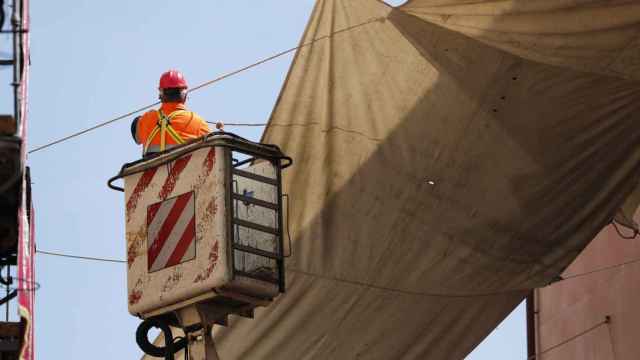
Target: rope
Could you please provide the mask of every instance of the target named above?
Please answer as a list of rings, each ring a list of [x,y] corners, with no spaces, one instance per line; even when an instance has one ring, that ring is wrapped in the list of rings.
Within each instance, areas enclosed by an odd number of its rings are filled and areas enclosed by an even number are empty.
[[[225,74],[191,88],[188,93],[196,91],[233,76],[288,54],[297,50],[311,45],[322,40],[328,39],[339,33],[346,32],[371,23],[384,20],[384,17],[374,18],[362,23],[331,32],[330,34],[319,37],[307,42],[280,52],[260,60],[254,63]],[[122,115],[118,116],[114,118],[86,129],[69,135],[28,151],[29,154],[37,152],[79,136],[126,118],[153,107],[161,103],[159,101]],[[265,126],[254,124],[243,124],[235,123],[225,125],[242,126]]]
[[[598,328],[603,325],[610,323],[610,317],[606,316],[604,320],[597,324],[571,337],[557,344],[550,347],[543,351],[538,354],[530,355],[532,356],[527,357],[527,360],[535,359],[547,353],[576,339]]]

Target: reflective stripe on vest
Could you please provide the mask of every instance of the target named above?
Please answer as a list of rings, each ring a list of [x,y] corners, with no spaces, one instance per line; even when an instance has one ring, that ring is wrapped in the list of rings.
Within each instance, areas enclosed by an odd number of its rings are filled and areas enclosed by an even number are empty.
[[[158,121],[156,125],[149,135],[146,141],[144,148],[143,154],[147,153],[153,139],[160,133],[160,151],[164,151],[166,147],[166,134],[168,133],[171,138],[178,144],[184,144],[185,140],[177,133],[170,123],[173,118],[178,115],[187,112],[183,110],[177,110],[166,116],[164,114],[160,109],[157,112],[158,117]]]

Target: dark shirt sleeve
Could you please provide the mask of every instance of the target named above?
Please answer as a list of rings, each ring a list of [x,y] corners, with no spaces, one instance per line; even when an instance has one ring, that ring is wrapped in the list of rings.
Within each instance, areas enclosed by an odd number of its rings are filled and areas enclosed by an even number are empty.
[[[139,116],[132,121],[131,126],[131,134],[136,144],[140,144],[139,140],[137,137],[137,129],[138,123],[141,117]]]

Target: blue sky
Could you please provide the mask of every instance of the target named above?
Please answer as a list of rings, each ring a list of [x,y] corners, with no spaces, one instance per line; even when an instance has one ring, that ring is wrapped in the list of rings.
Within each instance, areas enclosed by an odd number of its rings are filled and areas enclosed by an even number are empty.
[[[192,84],[200,83],[297,44],[312,8],[313,0],[121,1],[76,0],[72,1],[32,1],[32,63],[30,95],[30,149],[156,101],[156,87],[159,74],[170,68],[180,68]],[[130,140],[128,119],[30,156],[37,217],[36,237],[38,249],[83,255],[125,259],[123,195],[107,190],[106,180],[115,174],[123,163],[138,158],[139,148]],[[138,359],[141,353],[134,341],[134,333],[139,320],[129,315],[126,308],[126,268],[120,264],[88,262],[38,255],[35,274],[42,286],[36,297],[36,349],[38,359]],[[287,56],[190,95],[188,106],[210,121],[243,122],[264,122],[270,114],[292,57]],[[521,305],[468,359],[525,359],[524,311]],[[262,128],[227,128],[257,141]]]

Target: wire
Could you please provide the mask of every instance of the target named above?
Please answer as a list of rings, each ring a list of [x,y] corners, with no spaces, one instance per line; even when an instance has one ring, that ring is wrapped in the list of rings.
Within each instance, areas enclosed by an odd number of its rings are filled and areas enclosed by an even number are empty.
[[[527,357],[527,360],[535,359],[553,350],[574,340],[598,328],[603,325],[611,323],[610,316],[606,316],[604,320],[581,332],[557,344],[550,347],[543,351],[538,354],[530,355],[532,356]]]
[[[530,291],[530,289],[520,289],[505,291],[500,291],[488,293],[476,294],[447,294],[425,293],[409,291],[399,289],[387,288],[359,282],[324,276],[295,269],[287,269],[287,271],[298,273],[305,275],[339,282],[348,283],[365,287],[390,291],[412,295],[428,296],[433,297],[459,298],[474,297],[484,297],[498,295],[508,293],[512,293],[524,291]],[[121,260],[105,258],[81,256],[46,251],[36,250],[37,253],[53,256],[100,262],[125,263],[127,262],[125,260]]]
[[[254,126],[256,127],[265,126],[268,124],[266,123],[230,123],[220,122],[225,126],[250,126],[248,127]],[[216,125],[219,123],[207,121],[206,122],[210,124]]]
[[[289,268],[285,270],[287,271],[308,276],[337,282],[350,284],[367,288],[392,292],[399,293],[407,295],[442,298],[470,298],[489,297],[493,296],[524,292],[530,292],[532,288],[527,288],[504,290],[500,290],[492,292],[476,293],[441,293],[423,292],[415,291],[384,287],[353,280],[349,280],[307,272],[302,270]]]
[[[38,253],[46,255],[62,257],[69,258],[84,260],[96,261],[103,262],[121,263],[125,263],[128,262],[124,260],[104,258],[94,257],[80,256],[76,255],[72,255],[61,253],[52,252],[40,250],[36,250],[36,253]]]
[[[25,279],[18,277],[12,277],[13,281],[14,279],[16,283],[22,283],[27,286],[26,287],[18,286],[13,287],[9,287],[9,290],[24,291],[35,291],[39,290],[41,286],[38,282]]]
[[[448,298],[468,298],[487,297],[522,292],[531,291],[531,288],[525,288],[501,290],[492,292],[478,293],[457,293],[459,294],[422,292],[406,290],[401,289],[384,287],[357,281],[349,280],[328,276],[326,276],[297,269],[289,268],[287,271],[317,278],[360,286],[375,289],[417,296]],[[82,256],[38,250],[35,251],[38,253],[53,256],[100,262],[127,263],[126,260]],[[640,258],[578,274],[563,277],[554,283],[560,282],[618,268],[627,265],[640,262]]]
[[[634,228],[630,228],[629,226],[621,224],[623,227],[631,229],[633,231],[633,235],[624,235],[618,226],[618,222],[614,220],[611,223],[619,236],[624,239],[629,240],[635,239],[639,234],[638,230]]]
[[[339,33],[350,31],[359,27],[384,20],[384,17],[373,18],[367,21],[332,32],[330,34],[319,37],[307,42],[280,52],[260,60],[254,63],[225,74],[191,88],[188,93],[196,91],[220,81],[228,78],[258,66],[288,54],[299,49],[309,46],[319,41],[328,39]],[[37,152],[97,129],[131,116],[160,104],[159,101],[122,115],[118,116],[114,118],[86,129],[69,135],[28,151],[29,154]],[[236,126],[244,126],[239,124],[226,124]],[[248,126],[265,126],[263,125],[245,125]]]
[[[124,119],[137,113],[151,108],[161,103],[159,101],[152,104],[143,107],[112,119],[99,124],[81,131],[77,132],[41,146],[37,147],[33,149],[28,152],[30,154],[47,148],[66,141],[89,132],[105,126],[120,120]]]
[[[597,269],[573,275],[563,276],[561,280],[559,281],[562,281],[585,276],[604,271],[610,270],[621,267],[627,265],[640,262],[640,259],[634,259],[625,262]]]
[[[338,282],[351,284],[359,286],[411,295],[418,296],[449,298],[466,298],[487,297],[505,294],[515,293],[527,291],[531,291],[533,289],[527,288],[500,290],[492,292],[480,293],[463,293],[455,294],[439,293],[421,292],[390,288],[368,284],[363,282],[341,279],[303,271],[295,269],[287,269],[287,271]],[[609,266],[581,273],[560,278],[556,283],[576,278],[587,276],[596,273],[610,270],[631,264],[640,262],[640,258]]]
[[[289,271],[315,277],[323,278],[335,281],[354,284],[371,288],[397,292],[413,295],[429,296],[434,297],[458,298],[479,297],[483,297],[523,291],[528,289],[515,290],[498,292],[479,294],[445,294],[423,293],[386,288],[360,282],[327,277],[298,270],[292,269],[287,269]],[[527,357],[527,360],[533,360],[566,344],[571,342],[580,337],[606,324],[611,322],[610,316],[606,316],[604,320],[581,332],[557,344],[552,346],[541,352]],[[37,250],[36,252],[42,254],[88,260],[124,263],[127,261],[110,259],[70,255]],[[626,262],[615,266],[595,270],[590,272],[569,277],[562,279],[565,280],[575,277],[587,275],[595,272],[602,271],[615,267],[622,266],[632,262]],[[633,262],[639,262],[640,259],[632,261]]]
[[[174,355],[179,351],[188,347],[188,341],[186,337],[178,337],[174,338],[169,324],[164,318],[158,317],[151,317],[143,320],[136,330],[136,342],[140,348],[144,353],[153,357],[162,357],[167,360],[173,360],[175,359]],[[148,333],[151,328],[156,328],[160,329],[164,336],[165,347],[160,347],[148,341]]]
[[[283,51],[263,59],[252,64],[226,74],[214,79],[201,84],[191,89],[189,92],[195,91],[219,81],[235,75],[285,55],[304,47],[306,47],[311,45],[318,41],[330,38],[339,33],[346,32],[365,25],[375,22],[384,20],[384,17],[376,17],[378,18],[373,18],[367,21],[338,30],[331,33],[314,39],[310,41]]]
[[[292,256],[292,243],[290,231],[290,195],[288,194],[282,194],[282,197],[286,197],[286,204],[287,210],[286,215],[287,213],[286,231],[288,239],[289,247],[289,254],[287,255],[282,255],[286,258],[288,258]]]
[[[287,269],[287,271],[298,273],[305,275],[344,283],[348,283],[360,286],[388,291],[396,292],[410,295],[414,295],[434,297],[457,298],[483,297],[499,295],[509,293],[513,293],[526,291],[530,291],[532,289],[516,289],[512,290],[483,293],[469,294],[449,294],[427,293],[409,291],[405,290],[382,287],[357,281],[353,281],[330,277],[324,276],[317,274],[294,269]],[[53,256],[100,262],[125,263],[128,261],[122,260],[105,258],[81,256],[46,251],[36,250],[37,253]]]

